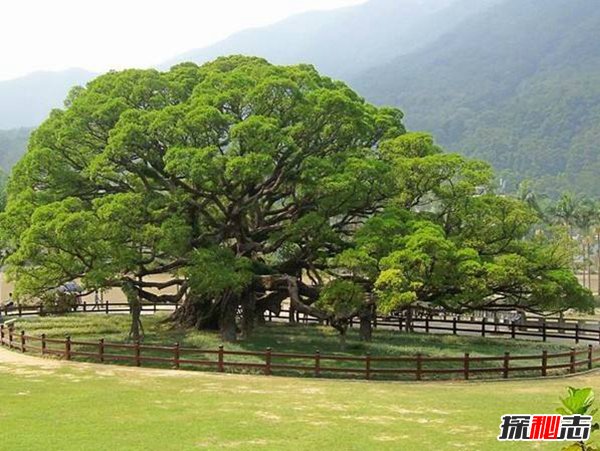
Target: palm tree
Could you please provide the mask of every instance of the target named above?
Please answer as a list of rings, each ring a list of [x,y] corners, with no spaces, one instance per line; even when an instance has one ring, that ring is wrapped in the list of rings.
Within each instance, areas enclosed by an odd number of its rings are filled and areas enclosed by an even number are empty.
[[[573,237],[573,230],[576,220],[578,205],[577,199],[571,193],[564,193],[557,203],[550,208],[550,213],[563,225],[567,228],[570,237]]]
[[[591,275],[592,270],[591,249],[593,241],[591,233],[597,214],[597,208],[594,202],[588,199],[585,199],[577,204],[576,206],[574,218],[579,231],[582,254],[583,285],[590,289],[592,288]]]

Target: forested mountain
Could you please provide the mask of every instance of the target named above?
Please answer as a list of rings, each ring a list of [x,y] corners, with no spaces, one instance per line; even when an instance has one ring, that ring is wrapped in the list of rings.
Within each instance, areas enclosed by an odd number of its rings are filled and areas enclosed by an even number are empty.
[[[600,184],[597,180],[600,168],[600,8],[596,0],[506,0],[500,4],[465,21],[458,27],[422,49],[370,70],[354,79],[352,83],[367,98],[381,104],[393,104],[405,110],[408,127],[432,131],[441,143],[449,149],[488,160],[508,178],[513,181],[527,177],[534,179],[536,188],[548,193],[569,189],[600,196]]]
[[[38,72],[19,78],[0,82],[0,129],[6,129],[37,126],[41,121],[45,119],[52,108],[61,107],[65,98],[71,87],[84,84],[96,75],[92,73],[81,69],[70,69],[65,71],[53,72]]]
[[[370,0],[363,4],[331,11],[312,12],[295,16],[271,26],[240,32],[213,46],[186,53],[164,64],[162,69],[180,61],[202,62],[227,54],[250,54],[264,57],[277,64],[312,63],[325,74],[346,80],[370,101],[398,106],[404,110],[409,129],[430,131],[445,148],[490,161],[513,188],[520,179],[532,178],[538,191],[554,194],[565,189],[600,196],[600,184],[595,180],[600,168],[600,47],[600,11],[597,0]],[[60,106],[71,86],[85,83],[93,74],[79,70],[57,73],[38,73],[22,79],[0,83],[0,129],[38,124],[54,106]],[[3,147],[0,142],[0,165],[9,166],[23,147]]]
[[[0,171],[8,172],[10,169],[24,153],[26,149],[28,139],[32,130],[28,128],[18,128],[20,129],[0,130]]]
[[[240,32],[212,46],[187,52],[165,63],[164,68],[181,61],[205,62],[222,55],[241,54],[264,57],[274,63],[283,64],[310,63],[326,74],[337,78],[346,79],[371,67],[391,60],[395,57],[418,49],[455,27],[466,18],[501,0],[371,0],[363,4],[330,11],[318,11],[297,15],[270,26]]]

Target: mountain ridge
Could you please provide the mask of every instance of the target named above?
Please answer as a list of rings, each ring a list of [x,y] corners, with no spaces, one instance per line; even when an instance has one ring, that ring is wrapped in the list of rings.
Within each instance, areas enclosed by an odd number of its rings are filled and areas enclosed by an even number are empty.
[[[98,74],[79,68],[73,68],[61,71],[40,71],[29,74],[23,77],[15,78],[10,80],[0,81],[0,129],[8,129],[37,126],[47,115],[51,109],[61,106],[67,94],[71,87],[85,83]]]
[[[514,184],[521,178],[533,178],[539,190],[554,194],[563,189],[600,196],[600,188],[592,174],[600,169],[598,151],[592,151],[596,137],[600,134],[600,49],[594,44],[600,36],[600,13],[594,0],[547,0],[540,8],[540,2],[533,0],[507,0],[465,21],[462,25],[417,52],[397,58],[393,61],[368,70],[349,83],[368,99],[379,104],[392,104],[404,109],[408,127],[431,131],[441,144],[449,149],[489,161]]]

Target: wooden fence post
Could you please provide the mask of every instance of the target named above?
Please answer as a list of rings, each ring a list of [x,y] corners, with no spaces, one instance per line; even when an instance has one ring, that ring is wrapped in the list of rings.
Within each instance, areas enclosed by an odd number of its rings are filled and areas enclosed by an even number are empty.
[[[83,311],[84,313],[87,312],[87,302],[85,301],[83,301]]]
[[[469,353],[465,353],[464,356],[464,379],[467,380],[469,379]]]
[[[272,314],[271,310],[268,310],[268,321],[271,322],[272,322]]]
[[[429,333],[429,317],[426,317],[425,320],[425,332],[428,333]]]
[[[41,354],[44,355],[45,355],[46,351],[46,336],[44,332],[41,336]]]
[[[576,355],[576,351],[575,348],[571,348],[570,353],[570,362],[569,371],[571,374],[575,373],[576,369],[575,362]]]
[[[419,352],[416,356],[416,378],[418,381],[422,380],[422,354],[420,353]]]
[[[12,325],[9,325],[9,349],[12,349],[13,347],[13,329]]]
[[[65,352],[64,354],[65,360],[71,360],[71,340],[70,336],[67,336],[65,340]]]
[[[575,341],[577,345],[579,342],[579,323],[576,323],[575,326]]]
[[[20,350],[23,354],[24,353],[26,352],[25,341],[25,331],[23,330],[21,330],[20,335]]]
[[[272,374],[271,365],[272,355],[272,350],[270,347],[266,349],[265,356],[265,375],[269,376],[270,375]]]
[[[102,364],[104,361],[104,338],[102,338],[99,340],[98,349],[99,356],[99,360]]]
[[[513,320],[511,323],[511,338],[514,339],[516,338],[516,322]]]
[[[140,344],[140,340],[136,340],[134,345],[135,357],[135,365],[139,367],[140,366],[141,366]]]
[[[20,303],[18,306],[18,316],[21,317],[22,317],[22,307]]]
[[[153,313],[156,313],[157,311],[157,306],[156,302],[154,303],[153,304]]]
[[[503,378],[506,379],[509,377],[509,368],[510,358],[510,354],[509,352],[505,352],[504,354],[503,367]]]
[[[588,345],[588,370],[591,370],[593,366],[593,347],[590,343],[590,345]]]
[[[109,306],[108,299],[105,303],[105,313],[108,314],[109,314]]]
[[[482,337],[485,337],[486,331],[486,319],[484,316],[481,321],[481,329]]]
[[[546,321],[544,318],[542,325],[542,334],[543,342],[546,342],[547,340],[547,328]]]
[[[547,350],[544,350],[542,353],[542,362],[541,373],[542,377],[546,377],[547,375],[547,363],[548,361]]]
[[[403,329],[403,320],[401,316],[399,316],[398,319],[398,323],[399,331],[401,332]]]
[[[224,352],[223,345],[220,345],[218,349],[218,372],[224,372]]]
[[[457,319],[455,316],[453,319],[453,334],[456,335],[457,335]]]
[[[0,324],[0,345],[4,345],[4,325],[2,324]]]
[[[371,379],[371,356],[369,352],[367,352],[365,358],[365,369],[366,379],[369,380]]]
[[[320,365],[320,351],[318,350],[316,350],[315,355],[315,377],[320,377],[320,370],[321,372]]]
[[[173,350],[174,356],[173,358],[175,370],[180,368],[180,343],[178,342],[176,342]]]

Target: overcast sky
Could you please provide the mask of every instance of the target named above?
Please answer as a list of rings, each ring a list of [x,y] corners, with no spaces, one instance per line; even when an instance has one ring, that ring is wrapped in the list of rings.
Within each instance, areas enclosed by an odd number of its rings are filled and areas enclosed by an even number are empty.
[[[364,2],[365,0],[106,0],[99,1],[79,0],[0,0],[0,80],[14,78],[38,70],[58,70],[73,67],[80,67],[97,72],[128,67],[146,67],[160,62],[187,50],[208,45],[242,29],[269,24],[296,13],[317,9],[330,9]]]

